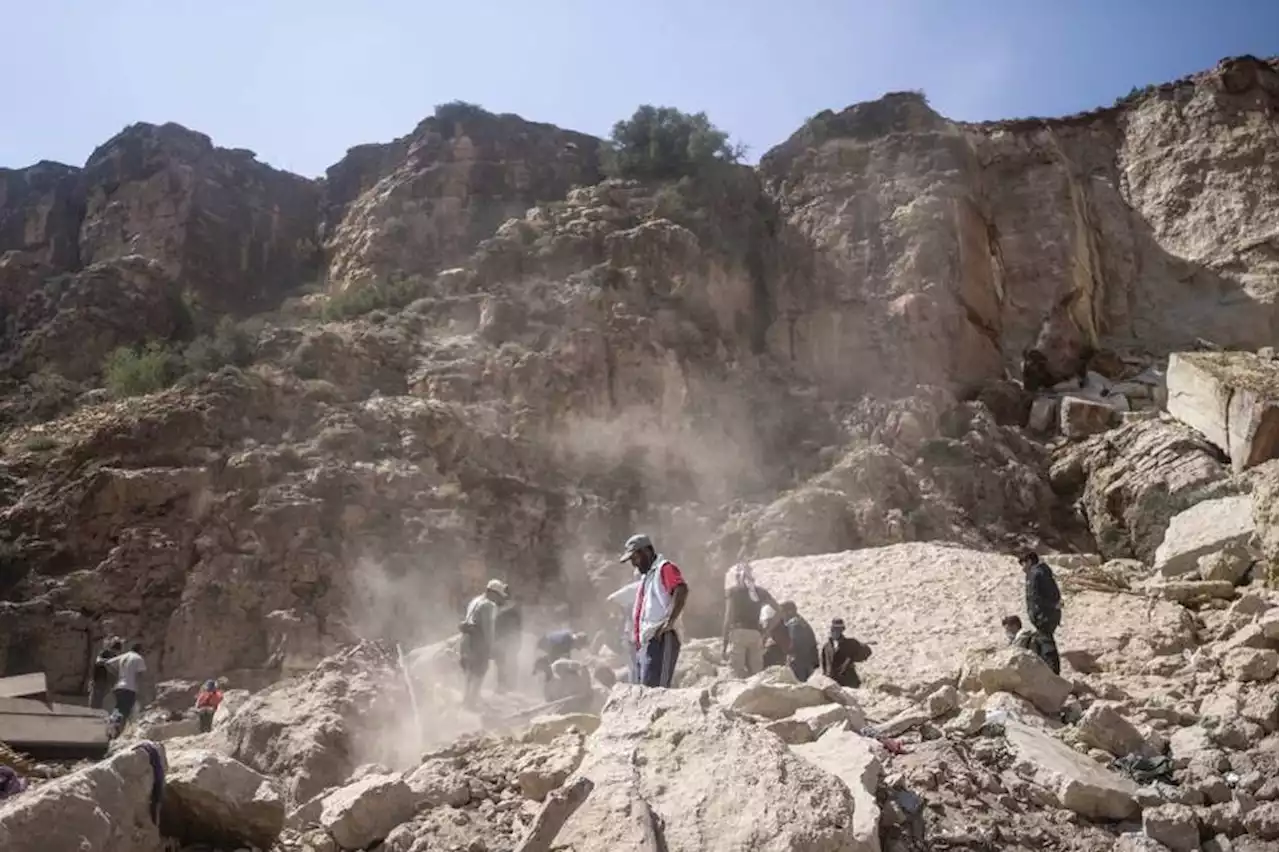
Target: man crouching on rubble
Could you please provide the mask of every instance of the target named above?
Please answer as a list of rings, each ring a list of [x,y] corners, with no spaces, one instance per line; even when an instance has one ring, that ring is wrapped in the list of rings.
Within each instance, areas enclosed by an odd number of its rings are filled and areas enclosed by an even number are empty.
[[[647,687],[671,687],[680,648],[676,625],[687,600],[688,588],[678,567],[656,552],[648,536],[638,533],[627,540],[619,562],[630,562],[641,574],[633,612],[633,634],[637,655],[638,681]]]

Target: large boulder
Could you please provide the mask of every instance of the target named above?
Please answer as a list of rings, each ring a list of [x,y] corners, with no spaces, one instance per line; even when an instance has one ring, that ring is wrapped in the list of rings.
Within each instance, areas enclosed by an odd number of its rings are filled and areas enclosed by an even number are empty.
[[[789,717],[802,708],[819,706],[828,703],[829,699],[820,688],[806,683],[799,683],[788,667],[780,666],[767,669],[754,675],[745,682],[731,681],[716,690],[717,700],[736,711],[775,720]]]
[[[1230,457],[1233,469],[1238,472],[1275,457],[1280,444],[1280,423],[1277,406],[1277,362],[1248,352],[1190,352],[1173,354],[1170,358],[1167,374],[1168,399],[1167,408],[1170,414],[1198,431]]]
[[[1199,433],[1172,418],[1151,420],[1135,420],[1081,442],[1064,444],[1055,454],[1049,477],[1054,490],[1065,499],[1079,502],[1101,554],[1107,558],[1134,558],[1150,561],[1172,517],[1207,496],[1212,490],[1225,488],[1230,469],[1220,461],[1219,452]]]
[[[878,743],[846,729],[833,729],[826,732],[814,742],[791,747],[794,753],[843,781],[854,800],[854,822],[852,830],[859,843],[870,849],[878,848],[878,835],[880,811],[875,795],[884,769],[877,754]]]
[[[1254,534],[1253,503],[1248,495],[1237,495],[1202,501],[1172,517],[1155,555],[1155,569],[1167,577],[1176,577],[1197,570],[1200,557],[1222,549],[1246,544]]]
[[[163,820],[166,835],[179,838],[188,843],[206,843],[269,848],[283,828],[285,816],[284,797],[275,782],[235,760],[215,752],[201,749],[174,752],[170,757]]]
[[[362,763],[398,760],[397,740],[385,733],[407,723],[403,710],[408,704],[403,678],[393,667],[393,657],[377,645],[360,645],[329,658],[307,676],[282,682],[248,698],[212,739],[211,745],[259,772],[281,778],[290,804],[301,804],[327,788],[341,783]],[[406,740],[417,735],[414,731],[404,730]]]
[[[964,665],[968,650],[989,647],[999,635],[1002,616],[1023,611],[1025,580],[1016,560],[1010,556],[933,543],[909,543],[814,556],[772,558],[752,562],[757,580],[780,600],[792,599],[811,624],[822,625],[837,617],[845,618],[850,635],[875,643],[872,657],[857,667],[868,686],[879,679],[893,683],[918,701],[954,679]],[[1180,607],[1164,602],[1151,603],[1138,597],[1064,587],[1064,620],[1056,635],[1059,648],[1102,654],[1122,646],[1134,635],[1159,635],[1187,641],[1193,635]]]
[[[158,826],[153,822],[150,804],[154,783],[152,762],[143,750],[129,749],[0,803],[0,848],[7,852],[52,852],[56,850],[92,850],[96,852],[161,852],[164,848]]]
[[[327,794],[322,801],[319,822],[329,833],[339,848],[345,850],[363,850],[382,840],[397,826],[411,818],[416,810],[419,798],[406,782],[397,776],[372,775]]]
[[[1149,750],[1145,739],[1135,726],[1126,719],[1110,703],[1098,702],[1089,707],[1085,712],[1078,723],[1077,733],[1079,738],[1085,745],[1103,750],[1118,757],[1136,753],[1143,754]]]
[[[1005,648],[994,652],[976,652],[971,655],[961,676],[961,685],[968,690],[992,693],[1005,692],[1020,696],[1033,703],[1038,710],[1047,715],[1056,715],[1073,689],[1071,682],[1055,674],[1045,663],[1032,653],[1016,648]]]
[[[1005,735],[1015,759],[1014,769],[1045,790],[1060,807],[1073,811],[1090,820],[1125,820],[1135,815],[1139,808],[1136,798],[1137,786],[1127,778],[1111,772],[1089,758],[1078,753],[1051,735],[1015,721],[1009,720],[1005,724]]]
[[[566,848],[589,849],[659,848],[675,852],[728,852],[747,848],[764,852],[797,852],[820,849],[832,852],[870,852],[879,848],[877,840],[860,839],[854,832],[864,818],[846,783],[793,753],[782,741],[738,714],[716,704],[705,690],[653,690],[621,685],[613,690],[579,771],[596,785],[586,803],[570,818],[556,842]]]

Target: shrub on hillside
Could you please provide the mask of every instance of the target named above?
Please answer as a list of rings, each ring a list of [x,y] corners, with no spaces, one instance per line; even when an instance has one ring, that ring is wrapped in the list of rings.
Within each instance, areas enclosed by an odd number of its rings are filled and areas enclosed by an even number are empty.
[[[200,336],[187,345],[183,354],[184,367],[187,372],[200,375],[212,373],[226,366],[246,367],[253,360],[254,333],[244,324],[238,323],[229,316],[224,316],[218,322],[212,334]]]
[[[167,345],[155,340],[143,347],[121,347],[110,353],[102,370],[106,387],[113,397],[122,398],[150,393],[169,387],[179,375],[177,359]]]
[[[321,310],[321,318],[325,321],[337,321],[364,315],[376,310],[394,311],[403,308],[423,294],[423,281],[416,277],[382,281],[355,286],[331,295]]]
[[[447,103],[436,105],[434,112],[434,117],[441,126],[440,130],[446,138],[452,138],[458,129],[458,125],[466,121],[493,115],[489,111],[478,105],[460,100],[456,100]]]
[[[705,113],[688,114],[674,108],[643,105],[627,120],[617,122],[612,129],[610,146],[606,153],[605,169],[611,176],[644,180],[666,180],[698,176],[725,164],[739,162],[746,149],[730,142],[727,134],[711,123]]]

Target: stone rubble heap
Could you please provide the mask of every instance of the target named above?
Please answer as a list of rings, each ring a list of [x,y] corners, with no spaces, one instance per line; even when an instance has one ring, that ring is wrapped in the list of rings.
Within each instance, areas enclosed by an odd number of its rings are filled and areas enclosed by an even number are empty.
[[[819,674],[801,684],[783,667],[735,681],[720,664],[715,640],[688,641],[673,690],[619,686],[601,697],[601,712],[537,717],[512,729],[472,733],[411,758],[418,736],[405,724],[406,700],[393,655],[377,645],[354,645],[308,673],[249,696],[218,717],[213,733],[167,740],[168,779],[160,823],[150,820],[151,769],[144,755],[126,741],[106,761],[36,785],[0,807],[0,845],[15,852],[68,848],[85,837],[98,852],[160,852],[167,840],[184,850],[468,852],[516,850],[553,792],[585,776],[595,787],[558,832],[555,849],[877,851],[970,848],[1086,850],[1263,850],[1277,840],[1277,647],[1280,619],[1276,595],[1255,582],[1167,579],[1160,570],[1172,562],[1214,572],[1242,546],[1226,524],[1215,523],[1217,541],[1172,523],[1160,566],[1115,566],[1094,556],[1051,555],[1066,597],[1061,645],[1067,665],[1059,677],[1033,656],[993,641],[999,618],[1018,591],[1012,560],[955,548],[918,545],[761,563],[758,578],[825,618],[816,590],[850,611],[852,625],[879,640],[859,691],[845,689]],[[917,566],[916,584],[953,597],[963,618],[908,605],[918,630],[899,630],[891,611],[840,597],[898,563]],[[1173,583],[1227,583],[1231,596],[1166,594]],[[1107,576],[1132,579],[1135,589],[1087,587]]]

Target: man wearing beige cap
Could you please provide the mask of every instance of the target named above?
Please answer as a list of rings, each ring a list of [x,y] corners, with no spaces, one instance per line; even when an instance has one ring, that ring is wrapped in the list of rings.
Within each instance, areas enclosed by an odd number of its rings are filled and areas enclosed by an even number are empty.
[[[493,578],[488,583],[484,592],[471,600],[459,628],[462,635],[460,647],[460,662],[466,678],[464,705],[475,706],[494,648],[497,608],[509,597],[506,583]]]

